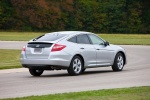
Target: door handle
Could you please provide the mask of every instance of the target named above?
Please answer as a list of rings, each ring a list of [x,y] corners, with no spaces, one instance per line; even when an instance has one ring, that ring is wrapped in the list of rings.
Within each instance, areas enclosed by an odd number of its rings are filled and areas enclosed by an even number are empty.
[[[99,50],[101,49],[97,49],[95,50]]]
[[[83,49],[85,48],[81,48],[79,49]]]

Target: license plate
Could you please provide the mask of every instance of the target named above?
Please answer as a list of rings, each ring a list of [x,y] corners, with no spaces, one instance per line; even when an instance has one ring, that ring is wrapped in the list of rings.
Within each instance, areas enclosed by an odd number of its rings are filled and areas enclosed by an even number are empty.
[[[43,52],[42,51],[42,48],[34,48],[34,52],[39,53]]]

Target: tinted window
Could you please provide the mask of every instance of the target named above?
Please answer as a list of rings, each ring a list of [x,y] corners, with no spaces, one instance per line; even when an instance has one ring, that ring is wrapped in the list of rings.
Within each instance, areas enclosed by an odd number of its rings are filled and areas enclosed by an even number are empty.
[[[96,36],[92,34],[87,35],[89,36],[93,44],[103,45],[104,43],[104,41],[97,36]]]
[[[76,43],[77,43],[77,37],[76,36],[71,38],[67,41],[73,42]]]
[[[58,33],[54,34],[53,33],[51,34],[46,34],[42,36],[35,39],[34,41],[54,41],[63,37],[67,35],[65,34],[56,34]]]
[[[90,44],[90,42],[88,36],[85,34],[81,35],[78,35],[77,38],[77,43],[86,44]]]

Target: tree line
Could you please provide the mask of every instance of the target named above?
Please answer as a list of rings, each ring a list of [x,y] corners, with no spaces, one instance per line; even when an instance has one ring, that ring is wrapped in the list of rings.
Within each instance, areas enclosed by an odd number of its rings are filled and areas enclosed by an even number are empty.
[[[4,30],[25,31],[60,31],[69,30],[88,31],[102,33],[150,33],[150,1],[148,0],[0,0],[0,30]]]

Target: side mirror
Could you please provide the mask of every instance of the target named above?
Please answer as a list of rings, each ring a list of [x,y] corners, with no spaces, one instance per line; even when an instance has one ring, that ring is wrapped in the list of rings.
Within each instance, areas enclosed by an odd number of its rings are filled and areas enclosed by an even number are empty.
[[[108,46],[109,44],[109,42],[107,41],[103,43],[105,44],[103,45]]]

